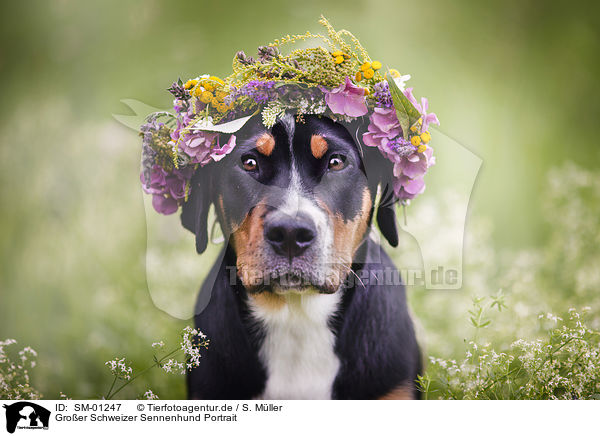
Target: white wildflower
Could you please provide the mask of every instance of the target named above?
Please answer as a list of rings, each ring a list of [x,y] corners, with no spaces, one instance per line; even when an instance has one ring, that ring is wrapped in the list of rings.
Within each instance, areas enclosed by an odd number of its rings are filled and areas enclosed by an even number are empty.
[[[144,399],[149,400],[159,400],[159,398],[152,390],[148,389],[144,394]]]
[[[126,365],[125,358],[117,359],[105,362],[105,365],[109,367],[112,374],[117,377],[122,379],[129,380],[131,379],[132,371],[133,371],[130,366]]]

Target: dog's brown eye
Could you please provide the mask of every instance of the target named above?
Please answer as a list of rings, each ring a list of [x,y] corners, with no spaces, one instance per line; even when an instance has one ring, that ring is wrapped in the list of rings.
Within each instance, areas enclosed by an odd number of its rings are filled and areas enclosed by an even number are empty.
[[[244,170],[249,171],[256,171],[258,166],[257,160],[255,158],[251,157],[242,157],[242,162]]]
[[[328,165],[328,169],[335,171],[338,171],[346,167],[346,157],[340,154],[335,154],[330,157],[330,159]]]

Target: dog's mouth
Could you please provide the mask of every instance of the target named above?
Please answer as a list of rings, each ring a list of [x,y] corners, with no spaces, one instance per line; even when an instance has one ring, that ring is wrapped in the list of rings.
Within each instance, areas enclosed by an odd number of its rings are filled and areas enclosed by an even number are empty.
[[[303,293],[320,292],[313,282],[311,277],[305,277],[304,275],[297,272],[288,272],[286,273],[278,274],[277,276],[273,277],[271,285],[273,292],[280,294],[291,293]]]
[[[262,275],[262,280],[255,282],[255,286],[253,286],[248,290],[252,293],[270,292],[278,294],[299,293],[305,294],[310,293],[316,293],[329,294],[333,293],[338,289],[325,277],[320,277],[313,272],[308,272],[296,269],[280,270],[270,271]]]

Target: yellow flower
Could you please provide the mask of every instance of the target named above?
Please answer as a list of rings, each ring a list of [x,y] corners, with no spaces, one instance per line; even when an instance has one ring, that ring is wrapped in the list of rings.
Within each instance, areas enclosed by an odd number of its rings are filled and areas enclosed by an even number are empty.
[[[221,113],[223,113],[227,111],[228,110],[228,106],[222,103],[218,103],[216,106],[217,110]]]
[[[374,76],[374,72],[375,73],[373,69],[369,68],[370,69],[365,70],[363,74],[366,79],[370,79]]]
[[[198,86],[194,89],[193,94],[193,95],[199,97],[203,92],[203,91],[202,87]]]
[[[211,99],[211,104],[215,107],[219,107],[217,106],[221,103],[217,100],[217,98],[213,96]]]
[[[189,80],[184,84],[184,88],[189,90],[190,89],[194,87],[198,82],[198,80],[194,79],[190,80]]]
[[[215,95],[217,99],[219,102],[223,102],[224,99],[227,95],[227,93],[219,90],[215,92]]]
[[[360,68],[363,72],[371,68],[371,64],[370,62],[366,62],[362,64]]]
[[[421,143],[421,138],[418,136],[416,135],[411,138],[411,144],[414,146],[419,146]]]
[[[377,70],[381,68],[382,66],[381,62],[377,61],[374,61],[371,65],[372,69]]]
[[[215,85],[208,80],[203,80],[201,83],[202,87],[208,91],[212,92],[213,91],[215,90]]]
[[[390,69],[389,71],[391,76],[394,78],[400,77],[401,75],[398,70],[394,69]]]
[[[356,73],[355,79],[358,83],[359,82],[362,80],[362,75],[360,71]]]
[[[212,100],[213,96],[211,92],[207,91],[203,91],[200,97],[200,101],[204,103],[208,103]]]
[[[334,57],[343,56],[343,52],[339,50],[338,50],[332,53],[333,58]]]
[[[414,126],[410,127],[410,129],[412,132],[416,132],[417,130],[417,126],[413,125]]]
[[[363,88],[365,96],[371,95],[370,94],[370,90],[367,88]]]
[[[417,152],[419,153],[423,153],[427,148],[428,147],[424,144],[422,144],[417,148]]]
[[[335,62],[336,64],[340,64],[344,61],[344,57],[341,55],[335,57]]]
[[[210,76],[209,79],[210,80],[214,82],[216,82],[222,85],[225,83],[223,80],[216,76]]]
[[[427,144],[430,141],[431,137],[430,133],[428,131],[421,133],[420,137],[423,143]]]

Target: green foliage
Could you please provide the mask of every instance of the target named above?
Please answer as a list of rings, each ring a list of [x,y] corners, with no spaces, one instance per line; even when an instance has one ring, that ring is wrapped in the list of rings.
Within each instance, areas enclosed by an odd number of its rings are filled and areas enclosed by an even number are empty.
[[[409,127],[415,124],[421,116],[420,114],[404,94],[398,87],[391,74],[388,74],[386,78],[389,85],[389,88],[396,111],[397,116],[403,131],[404,137],[406,139],[409,131]]]
[[[354,77],[361,63],[369,59],[368,54],[356,37],[346,30],[336,31],[325,18],[321,17],[320,22],[327,30],[329,38],[322,35],[309,32],[304,34],[288,35],[273,41],[267,46],[259,47],[259,59],[256,61],[242,52],[238,52],[233,60],[233,74],[225,80],[235,85],[239,85],[251,80],[268,80],[289,81],[306,83],[312,86],[321,85],[335,87],[343,83],[346,77]],[[279,48],[288,45],[298,44],[309,39],[319,40],[329,47],[298,48],[285,55],[280,52]],[[331,53],[340,50],[344,53],[345,60],[341,63],[336,63]],[[355,49],[345,41],[345,37],[349,37],[354,44]]]
[[[433,299],[441,296],[422,293],[414,294],[413,307],[425,325],[422,340],[427,346],[428,355],[425,374],[417,380],[425,398],[432,399],[600,399],[600,304],[597,291],[600,287],[600,277],[592,271],[591,264],[598,265],[600,250],[597,241],[597,218],[600,214],[600,174],[569,164],[550,172],[544,207],[549,211],[548,220],[551,229],[550,244],[542,249],[503,253],[500,257],[486,250],[487,237],[477,231],[467,239],[467,259],[471,259],[466,267],[464,292],[485,294],[485,286],[502,285],[503,290],[495,294],[472,298],[469,308],[462,295],[452,294],[441,304],[434,304]],[[436,320],[436,311],[425,312],[425,307],[443,307],[445,316],[451,318],[452,322]],[[446,330],[436,331],[435,325],[444,325]]]
[[[540,339],[527,340],[519,339],[509,347],[496,350],[492,344],[476,341],[477,331],[490,325],[492,320],[481,321],[485,309],[482,303],[487,299],[479,298],[474,301],[471,320],[476,329],[475,338],[468,343],[462,360],[431,358],[426,374],[417,380],[425,399],[600,399],[600,332],[591,329],[585,325],[580,314],[573,309],[569,310],[569,318],[566,322],[551,314],[541,315],[540,319],[552,321],[556,326],[543,329],[545,336]],[[495,304],[493,300],[488,309]]]

